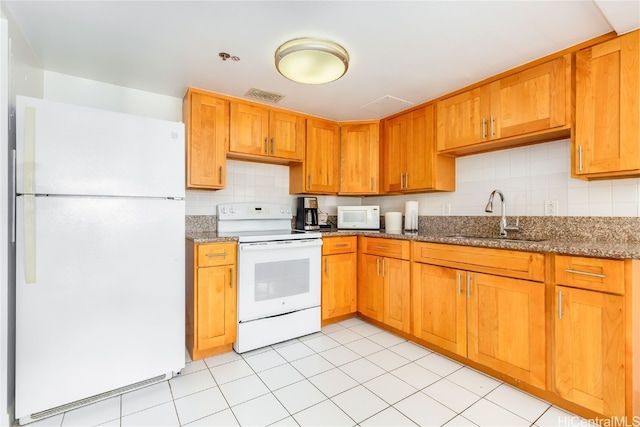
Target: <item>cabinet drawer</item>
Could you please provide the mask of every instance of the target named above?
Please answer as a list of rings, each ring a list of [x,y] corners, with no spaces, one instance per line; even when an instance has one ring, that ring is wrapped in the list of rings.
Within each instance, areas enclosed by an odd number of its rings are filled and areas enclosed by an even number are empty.
[[[357,249],[357,236],[347,236],[345,237],[331,237],[323,238],[322,255],[328,255],[355,252]]]
[[[623,260],[618,260],[558,255],[555,258],[555,278],[556,284],[563,285],[585,289],[620,294],[624,294],[624,274],[625,268]]]
[[[198,245],[197,255],[198,257],[198,267],[203,267],[234,264],[236,263],[236,243],[216,243],[214,244],[204,244]]]
[[[543,254],[502,249],[482,248],[467,246],[453,245],[434,243],[426,243],[414,242],[413,255],[414,262],[424,263],[497,275],[541,282],[545,281],[544,258]]]
[[[410,259],[410,241],[393,239],[381,238],[362,237],[361,244],[362,252],[369,254],[394,258],[406,259]]]

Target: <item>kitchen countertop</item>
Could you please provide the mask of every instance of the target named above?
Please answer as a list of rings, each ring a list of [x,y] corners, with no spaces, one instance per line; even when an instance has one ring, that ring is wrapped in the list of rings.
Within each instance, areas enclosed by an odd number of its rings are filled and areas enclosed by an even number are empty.
[[[616,259],[640,259],[640,242],[621,242],[584,240],[580,241],[566,240],[518,241],[519,242],[469,237],[456,237],[433,233],[388,233],[383,230],[379,232],[329,229],[321,230],[322,237],[345,236],[361,236],[389,238],[425,242],[514,250],[605,258]],[[215,231],[189,232],[185,237],[195,243],[208,243],[232,241],[238,241],[232,237],[219,237]]]

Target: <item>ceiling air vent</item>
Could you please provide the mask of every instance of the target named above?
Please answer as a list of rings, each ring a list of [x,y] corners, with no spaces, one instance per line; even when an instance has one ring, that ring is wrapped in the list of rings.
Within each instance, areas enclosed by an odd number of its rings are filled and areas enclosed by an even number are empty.
[[[269,92],[254,88],[250,88],[244,95],[247,97],[269,102],[274,103],[280,102],[279,101],[286,96],[284,95]]]

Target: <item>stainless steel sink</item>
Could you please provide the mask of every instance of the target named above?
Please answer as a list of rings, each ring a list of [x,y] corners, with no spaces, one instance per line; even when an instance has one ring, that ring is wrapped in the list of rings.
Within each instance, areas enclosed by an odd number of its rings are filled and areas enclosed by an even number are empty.
[[[501,241],[513,243],[529,243],[545,241],[547,239],[532,239],[520,238],[498,237],[476,236],[467,235],[456,234],[452,235],[448,235],[445,237],[455,239],[471,239],[480,240]]]

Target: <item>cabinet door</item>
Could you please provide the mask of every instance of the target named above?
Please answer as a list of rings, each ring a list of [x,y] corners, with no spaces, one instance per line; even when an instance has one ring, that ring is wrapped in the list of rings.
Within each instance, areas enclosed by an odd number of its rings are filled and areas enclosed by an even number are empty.
[[[398,192],[403,190],[405,185],[407,138],[407,115],[402,115],[385,121],[384,126],[383,147],[382,156],[383,168],[382,174],[383,184],[383,190],[386,192]]]
[[[489,116],[490,103],[489,99],[490,95],[486,88],[481,87],[454,96],[441,101],[437,102],[437,145],[438,151],[445,151],[449,149],[471,145],[484,141],[488,138],[487,127],[487,120]]]
[[[208,267],[198,268],[197,292],[196,339],[198,351],[223,345],[233,343],[236,336],[236,290],[235,279],[232,266],[222,266],[218,267]]]
[[[615,416],[622,417],[625,413],[625,383],[624,302],[623,297],[585,290],[556,286],[554,379],[556,391],[564,398],[606,416]]]
[[[305,160],[306,176],[304,179],[305,190],[310,192],[327,193],[337,193],[338,189],[339,165],[339,149],[340,139],[339,127],[337,123],[326,121],[309,119],[307,122],[307,134]]]
[[[275,157],[292,160],[303,161],[305,138],[305,120],[302,116],[291,113],[276,111],[271,111],[269,119],[269,142],[268,155]]]
[[[358,262],[358,311],[364,315],[378,321],[383,321],[383,282],[381,274],[381,264],[382,258],[372,255],[360,254]]]
[[[187,133],[187,178],[186,187],[198,189],[219,189],[226,187],[226,165],[225,152],[228,141],[229,129],[229,105],[228,101],[197,93],[190,93],[185,108],[185,114]]]
[[[356,252],[323,256],[322,293],[322,321],[336,317],[357,312],[357,256]]]
[[[410,281],[410,261],[390,258],[382,258],[382,264],[381,268],[383,277],[383,322],[390,326],[403,331],[407,333],[411,332]]]
[[[265,156],[269,154],[269,142],[268,138],[269,134],[269,110],[248,104],[231,102],[230,109],[230,132],[229,151],[235,153]]]
[[[541,283],[476,273],[467,273],[470,277],[468,292],[468,358],[537,387],[545,388],[545,374],[546,370],[545,355],[545,285]]]
[[[413,335],[440,347],[465,357],[467,356],[467,329],[466,276],[464,272],[449,268],[425,264],[413,263],[412,284],[413,320],[414,327]]]
[[[640,70],[640,30],[600,44],[576,53],[576,103],[574,169],[575,174],[580,175],[611,173],[621,173],[640,169]]]
[[[431,104],[422,109],[415,110],[408,114],[407,138],[405,158],[406,167],[405,184],[405,190],[414,191],[424,189],[430,189],[435,188],[435,178],[437,173],[434,162],[435,156],[434,111],[433,105]]]
[[[379,138],[379,123],[374,123],[343,125],[341,129],[340,152],[340,194],[377,194],[379,184],[378,180]]]
[[[509,137],[566,125],[570,123],[570,99],[568,95],[570,86],[570,57],[561,57],[554,60],[531,68],[500,80],[498,92],[491,95],[497,97],[496,108],[492,113],[495,118],[496,135],[492,135],[491,128],[488,132],[494,137]]]

